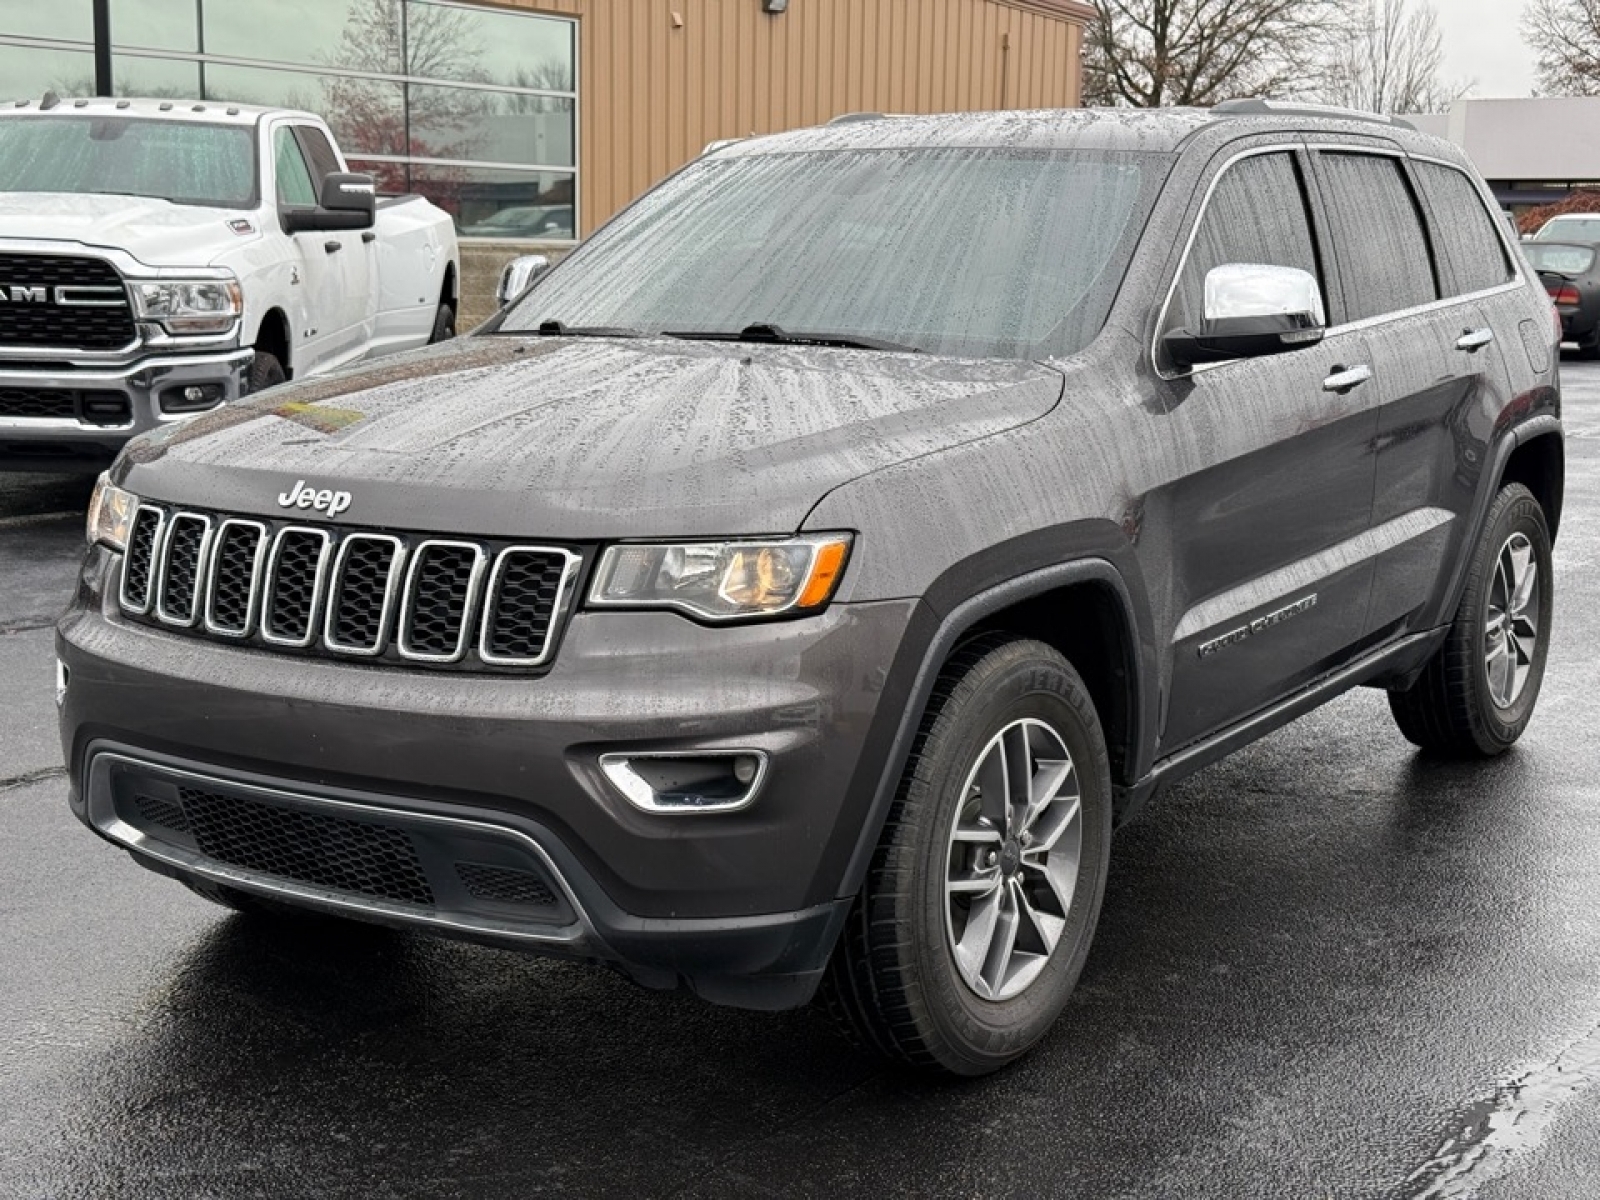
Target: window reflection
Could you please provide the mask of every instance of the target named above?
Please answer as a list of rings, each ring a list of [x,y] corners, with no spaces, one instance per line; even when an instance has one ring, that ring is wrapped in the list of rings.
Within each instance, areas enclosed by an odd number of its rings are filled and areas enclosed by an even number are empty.
[[[206,53],[311,66],[332,66],[390,74],[402,73],[399,0],[273,0],[270,4],[240,0],[203,0],[203,22]]]
[[[25,99],[38,100],[47,89],[65,95],[87,96],[96,93],[93,54],[89,51],[51,50],[0,45],[0,84],[6,100]]]
[[[119,54],[113,58],[112,70],[115,89],[119,94],[136,96],[178,99],[192,99],[201,96],[198,64],[194,62]]]
[[[411,154],[420,157],[473,159],[486,162],[573,166],[574,136],[573,107],[570,100],[542,96],[409,84]]]
[[[188,52],[199,50],[197,11],[195,0],[111,0],[110,11],[111,38],[114,45]],[[192,90],[185,95],[191,96],[195,94]]]
[[[481,168],[426,166],[411,167],[411,188],[452,214],[463,237],[568,240],[575,236],[575,178],[571,173],[507,171]]]
[[[571,92],[573,88],[573,37],[571,21],[413,1],[407,4],[408,73],[422,77]]]
[[[89,42],[93,41],[93,13],[91,0],[0,0],[0,32],[11,35]],[[8,92],[16,90],[15,76],[6,69],[0,77]]]
[[[318,76],[296,72],[206,64],[205,95],[209,99],[301,109],[324,117],[346,153],[397,154],[405,154],[405,117],[402,85],[385,81],[339,76]]]

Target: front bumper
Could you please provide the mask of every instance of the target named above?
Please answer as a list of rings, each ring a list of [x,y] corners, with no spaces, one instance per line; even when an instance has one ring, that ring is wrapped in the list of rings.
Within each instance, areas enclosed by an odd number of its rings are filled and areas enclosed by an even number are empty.
[[[802,1003],[814,989],[850,903],[845,882],[888,751],[870,732],[886,695],[887,668],[906,632],[914,601],[835,606],[818,618],[710,629],[670,613],[582,612],[573,615],[549,674],[537,678],[325,662],[211,643],[125,622],[100,598],[117,558],[98,550],[89,556],[77,601],[59,624],[58,651],[67,673],[61,724],[75,813],[95,830],[163,873],[214,881],[350,915],[478,940],[612,963],[652,987],[684,984],[714,1000],[756,1008]],[[399,828],[418,845],[435,904],[395,903],[334,885],[314,872],[264,870],[260,858],[208,854],[138,811],[118,780],[148,780],[155,789],[194,787],[245,802]],[[659,814],[637,810],[608,783],[597,765],[603,753],[757,748],[770,758],[766,783],[750,808],[730,813]],[[539,875],[560,903],[537,912],[484,906],[460,894],[454,877],[462,861]],[[488,846],[484,853],[457,852],[463,841]]]
[[[199,412],[168,413],[163,410],[163,396],[191,385],[215,385],[222,390],[213,408],[240,399],[254,351],[243,349],[213,354],[156,355],[119,366],[74,367],[63,369],[18,369],[0,359],[0,394],[9,389],[125,399],[125,410],[112,418],[92,418],[81,409],[74,417],[8,416],[0,405],[0,470],[93,471],[102,470],[132,436],[193,416]]]

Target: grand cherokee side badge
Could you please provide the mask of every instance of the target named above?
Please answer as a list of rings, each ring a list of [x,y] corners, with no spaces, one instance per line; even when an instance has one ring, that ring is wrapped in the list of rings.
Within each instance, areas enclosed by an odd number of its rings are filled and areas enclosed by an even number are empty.
[[[1311,594],[1285,607],[1257,619],[1198,647],[1199,658],[1208,658],[1222,650],[1242,642],[1274,626],[1282,623],[1308,611],[1317,605],[1318,594]]]
[[[291,489],[278,495],[277,502],[283,508],[308,509],[325,513],[330,517],[339,515],[350,507],[353,499],[350,491],[309,488],[303,479],[297,481]]]

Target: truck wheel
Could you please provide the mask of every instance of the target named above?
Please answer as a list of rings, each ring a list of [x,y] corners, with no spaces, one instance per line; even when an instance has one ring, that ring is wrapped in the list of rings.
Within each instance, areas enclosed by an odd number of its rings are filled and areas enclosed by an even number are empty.
[[[452,305],[447,302],[441,302],[437,309],[431,334],[428,344],[435,344],[456,337],[455,311]]]
[[[248,377],[246,394],[251,395],[266,389],[286,382],[287,374],[279,359],[273,353],[256,350]]]
[[[1553,581],[1550,540],[1542,508],[1525,486],[1511,483],[1500,490],[1490,511],[1483,537],[1474,551],[1464,595],[1446,640],[1410,689],[1389,692],[1390,708],[1404,737],[1426,750],[1459,757],[1491,757],[1506,751],[1526,729],[1537,700],[1546,660],[1553,608]]]
[[[985,1075],[1016,1059],[1038,1042],[1061,1012],[1082,970],[1103,897],[1111,833],[1111,791],[1107,753],[1096,712],[1082,680],[1062,656],[1038,641],[989,637],[956,654],[939,679],[863,888],[830,964],[823,999],[853,1039],[895,1060],[955,1075]]]

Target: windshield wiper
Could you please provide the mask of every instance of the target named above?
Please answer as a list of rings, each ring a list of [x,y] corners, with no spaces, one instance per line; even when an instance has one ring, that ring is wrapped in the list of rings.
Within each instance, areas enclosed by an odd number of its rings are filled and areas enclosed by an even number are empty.
[[[720,331],[683,331],[663,330],[663,336],[693,340],[715,340],[792,345],[808,345],[894,352],[922,353],[918,347],[863,335],[791,331],[771,323],[754,323],[735,333]]]
[[[638,338],[645,336],[641,331],[629,327],[613,326],[580,326],[568,325],[558,320],[550,319],[541,322],[534,330],[501,330],[496,332],[519,333],[534,333],[547,336],[588,337]]]

